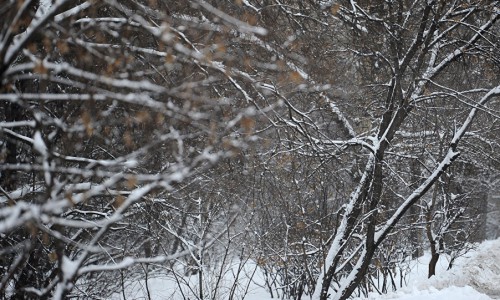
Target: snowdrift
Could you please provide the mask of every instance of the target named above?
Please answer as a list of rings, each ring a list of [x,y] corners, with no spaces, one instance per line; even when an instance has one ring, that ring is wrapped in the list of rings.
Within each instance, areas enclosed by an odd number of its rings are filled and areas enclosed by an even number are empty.
[[[356,298],[359,299],[388,299],[411,300],[477,300],[500,299],[500,239],[490,241],[486,241],[479,245],[476,250],[471,251],[464,256],[457,259],[452,269],[446,270],[449,260],[445,257],[441,257],[438,265],[436,275],[428,279],[427,276],[427,265],[430,260],[430,255],[425,255],[421,257],[413,263],[412,270],[409,279],[408,286],[385,295],[370,294],[368,298]]]

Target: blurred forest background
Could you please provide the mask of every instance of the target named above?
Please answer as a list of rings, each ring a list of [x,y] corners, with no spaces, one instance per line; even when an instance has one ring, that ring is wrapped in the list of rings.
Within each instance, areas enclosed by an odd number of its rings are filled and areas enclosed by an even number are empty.
[[[500,192],[500,48],[499,1],[467,0],[326,1],[312,0],[137,0],[69,1],[5,0],[0,3],[0,287],[1,299],[107,299],[114,294],[122,294],[129,282],[168,275],[180,285],[194,275],[200,283],[181,299],[242,299],[247,289],[238,279],[253,276],[241,270],[251,262],[266,276],[264,287],[272,297],[287,299],[343,299],[375,291],[381,293],[404,286],[405,262],[430,250],[429,277],[435,274],[435,265],[444,253],[453,259],[463,255],[478,241],[499,236]],[[222,277],[236,270],[235,278],[226,289]]]

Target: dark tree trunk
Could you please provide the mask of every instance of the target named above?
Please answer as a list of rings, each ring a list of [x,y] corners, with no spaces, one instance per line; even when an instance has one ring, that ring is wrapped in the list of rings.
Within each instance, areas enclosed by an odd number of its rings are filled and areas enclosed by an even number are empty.
[[[436,271],[436,266],[440,255],[437,253],[433,253],[431,259],[429,263],[428,274],[428,278],[429,278],[435,275]]]
[[[17,184],[18,176],[17,171],[13,170],[5,170],[0,179],[0,186],[7,191],[11,191],[15,189]],[[5,164],[15,164],[18,162],[17,159],[18,154],[17,147],[17,141],[10,137],[6,137],[6,151]],[[5,121],[10,122],[19,121],[21,116],[21,108],[18,104],[10,102],[6,104],[5,115]]]

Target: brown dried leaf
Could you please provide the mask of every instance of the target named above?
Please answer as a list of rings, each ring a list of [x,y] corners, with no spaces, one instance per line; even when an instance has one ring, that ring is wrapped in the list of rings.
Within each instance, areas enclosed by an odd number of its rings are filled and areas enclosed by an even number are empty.
[[[86,133],[89,137],[92,136],[93,132],[93,128],[91,120],[92,120],[91,115],[87,112],[89,111],[84,111],[81,116],[82,123],[83,123],[85,127]]]
[[[302,83],[304,79],[299,72],[295,71],[291,73],[290,73],[289,77],[292,82],[297,83]]]
[[[44,232],[42,236],[42,244],[45,246],[49,246],[51,241],[50,240],[50,235],[49,237],[48,233]]]
[[[340,4],[336,3],[337,4],[332,5],[331,9],[331,13],[334,15],[336,15],[340,9],[341,5],[340,7]]]
[[[57,251],[53,251],[49,253],[48,252],[48,257],[51,262],[56,262],[58,260],[58,256],[56,252]]]
[[[244,129],[246,134],[250,134],[252,133],[255,126],[255,122],[254,118],[248,117],[243,117],[240,122],[243,129]]]
[[[132,136],[130,132],[128,131],[126,131],[123,136],[123,140],[126,146],[130,148],[134,146],[134,141]]]
[[[116,209],[118,208],[123,204],[125,200],[124,196],[120,195],[117,195],[117,196],[112,204],[112,206]]]
[[[128,178],[127,183],[127,187],[130,189],[132,189],[136,187],[137,183],[137,178],[133,176],[132,176]]]
[[[62,40],[59,40],[56,45],[56,46],[61,54],[65,54],[69,52],[69,47],[67,42]]]
[[[44,75],[48,73],[48,71],[46,67],[44,66],[42,61],[38,61],[35,66],[33,70],[34,73]]]
[[[137,123],[142,123],[150,119],[150,112],[146,110],[139,110],[141,111],[137,112],[135,119],[136,119]]]

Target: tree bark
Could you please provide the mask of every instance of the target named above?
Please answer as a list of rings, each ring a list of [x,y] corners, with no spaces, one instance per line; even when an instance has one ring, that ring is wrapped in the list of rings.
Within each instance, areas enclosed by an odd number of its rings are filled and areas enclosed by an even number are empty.
[[[17,185],[18,179],[18,175],[16,170],[5,170],[0,179],[0,186],[4,188],[7,191],[11,191],[15,189]],[[17,141],[12,138],[6,138],[6,154],[5,163],[14,165],[18,163],[17,158],[18,153],[17,148]],[[9,102],[6,105],[5,117],[7,122],[12,122],[20,120],[21,114],[21,108],[18,104]]]

